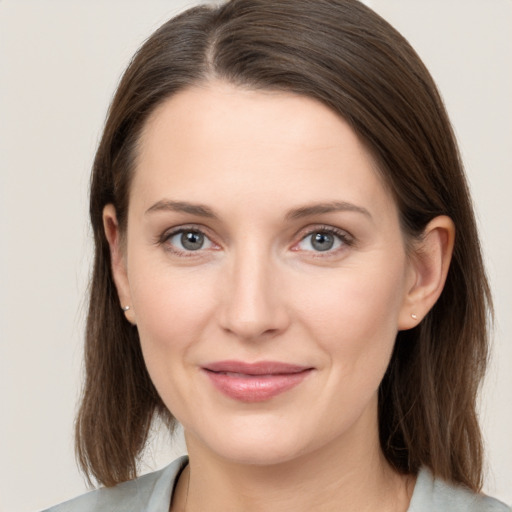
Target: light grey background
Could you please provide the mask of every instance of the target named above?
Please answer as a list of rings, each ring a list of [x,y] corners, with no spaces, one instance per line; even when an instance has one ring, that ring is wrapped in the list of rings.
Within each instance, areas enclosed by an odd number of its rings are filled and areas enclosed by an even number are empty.
[[[74,462],[72,434],[73,417],[80,386],[84,303],[91,253],[91,239],[87,221],[87,192],[89,171],[111,95],[122,72],[135,49],[159,24],[194,1],[132,0],[2,0],[0,10],[0,512],[32,512],[85,491]],[[512,504],[512,286],[511,253],[512,85],[512,1],[506,0],[374,0],[367,2],[401,31],[417,49],[438,83],[455,126],[472,187],[496,303],[497,322],[494,356],[482,399],[482,421],[488,452],[486,491]],[[157,437],[142,468],[145,472],[164,464],[184,449],[179,441],[173,449],[164,435]]]

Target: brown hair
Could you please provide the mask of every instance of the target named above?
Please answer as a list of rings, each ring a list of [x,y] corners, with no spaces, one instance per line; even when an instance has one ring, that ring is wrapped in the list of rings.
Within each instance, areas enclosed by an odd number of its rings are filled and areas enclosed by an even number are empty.
[[[289,91],[317,99],[348,121],[373,154],[399,208],[403,230],[408,238],[419,237],[427,223],[437,215],[450,215],[457,229],[454,254],[444,290],[436,305],[416,328],[398,333],[390,365],[380,387],[379,414],[381,447],[389,463],[402,473],[415,474],[421,465],[429,468],[437,476],[479,490],[482,483],[482,444],[475,406],[478,389],[487,361],[487,321],[491,303],[469,194],[452,129],[433,80],[412,47],[390,25],[357,0],[233,0],[218,7],[195,7],[167,22],[147,40],[129,64],[112,102],[92,172],[90,213],[96,243],[85,347],[86,382],[76,425],[76,448],[80,464],[85,473],[108,487],[136,476],[138,459],[146,443],[151,422],[157,415],[171,427],[175,421],[157,394],[145,367],[137,332],[124,318],[112,277],[109,249],[102,225],[102,210],[107,203],[114,204],[122,231],[126,228],[130,182],[134,171],[138,140],[147,118],[166,98],[189,86],[217,78],[246,88]]]

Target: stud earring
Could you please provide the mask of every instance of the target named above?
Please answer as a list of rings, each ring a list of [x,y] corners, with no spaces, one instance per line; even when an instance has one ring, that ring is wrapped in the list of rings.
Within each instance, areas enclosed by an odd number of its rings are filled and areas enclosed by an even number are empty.
[[[130,306],[126,305],[128,306],[123,306],[122,309],[124,312],[128,312],[126,311],[130,310]]]
[[[411,315],[412,319],[417,320],[417,315],[413,313]]]

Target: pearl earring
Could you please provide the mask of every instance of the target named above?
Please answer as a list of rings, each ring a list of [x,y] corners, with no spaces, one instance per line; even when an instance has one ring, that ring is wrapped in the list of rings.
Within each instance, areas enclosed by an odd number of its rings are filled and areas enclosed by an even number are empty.
[[[417,320],[417,315],[413,313],[411,315],[412,319]]]
[[[130,310],[130,306],[126,305],[128,306],[123,306],[122,309],[125,313],[127,311]]]

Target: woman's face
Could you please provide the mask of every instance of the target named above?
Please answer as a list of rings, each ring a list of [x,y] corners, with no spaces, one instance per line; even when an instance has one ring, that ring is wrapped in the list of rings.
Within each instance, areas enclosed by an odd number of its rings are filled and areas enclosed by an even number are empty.
[[[282,462],[320,450],[376,437],[377,429],[377,390],[389,361],[397,331],[405,326],[411,313],[406,296],[416,277],[406,255],[396,205],[375,169],[373,161],[348,124],[323,105],[311,99],[287,93],[250,91],[219,83],[184,90],[164,103],[152,116],[145,127],[130,196],[126,247],[122,263],[115,272],[121,299],[132,307],[128,316],[137,326],[148,371],[163,401],[185,428],[187,439],[194,449],[207,450],[232,461],[257,464]]]

